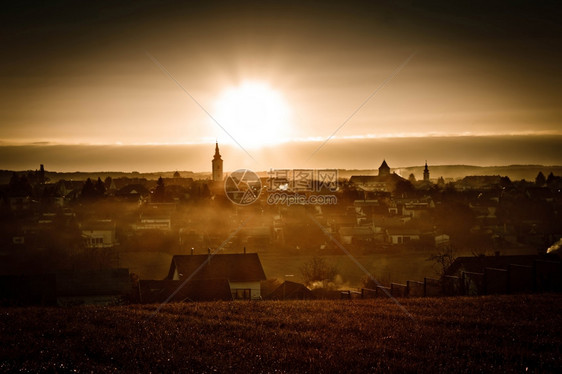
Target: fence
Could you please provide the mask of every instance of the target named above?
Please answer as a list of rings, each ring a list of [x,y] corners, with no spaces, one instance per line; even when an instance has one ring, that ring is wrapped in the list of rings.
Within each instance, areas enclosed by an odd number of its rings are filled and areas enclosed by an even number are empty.
[[[444,276],[440,279],[424,278],[423,282],[408,280],[405,284],[391,283],[389,287],[379,286],[374,289],[363,288],[358,296],[362,298],[389,297],[426,297],[449,296],[467,296],[491,294],[510,294],[540,292],[562,292],[562,262],[536,260],[532,266],[526,266],[510,264],[507,269],[485,268],[483,273],[462,271],[460,276]],[[346,298],[353,298],[352,294],[346,294]]]
[[[527,266],[511,264],[508,268],[508,292],[513,294],[524,293],[528,293],[533,292],[535,288],[534,283],[534,268],[531,266]]]
[[[410,297],[423,297],[424,295],[424,284],[423,282],[413,281],[409,281],[411,280],[407,281],[408,295]]]
[[[392,283],[391,282],[390,293],[393,297],[407,297],[408,295],[408,286],[404,284]]]
[[[509,270],[501,269],[490,268],[486,268],[484,274],[484,293],[489,294],[505,294],[509,293]]]
[[[471,296],[479,295],[484,294],[484,273],[466,272],[462,272],[461,278],[461,282],[464,295]]]
[[[442,288],[441,281],[437,279],[429,278],[424,278],[424,296],[427,297],[432,297],[441,296],[442,294]]]
[[[461,278],[456,276],[444,276],[442,280],[442,285],[443,295],[448,296],[455,296],[463,294],[463,289],[462,285]]]

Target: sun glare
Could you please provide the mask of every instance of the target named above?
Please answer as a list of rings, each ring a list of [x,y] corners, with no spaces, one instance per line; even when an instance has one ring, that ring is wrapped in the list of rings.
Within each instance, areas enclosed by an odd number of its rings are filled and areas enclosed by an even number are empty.
[[[228,132],[235,140],[245,147],[254,148],[279,143],[287,139],[290,135],[291,126],[289,106],[281,93],[271,88],[268,84],[260,82],[244,82],[238,86],[228,88],[221,93],[215,104],[215,118]]]

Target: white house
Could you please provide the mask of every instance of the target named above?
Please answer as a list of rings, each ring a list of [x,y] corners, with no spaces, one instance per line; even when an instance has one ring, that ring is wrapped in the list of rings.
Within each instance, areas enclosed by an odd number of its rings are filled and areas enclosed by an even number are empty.
[[[83,242],[86,248],[111,248],[118,244],[116,238],[116,224],[111,220],[99,220],[97,221],[92,221],[81,224],[81,233]]]
[[[177,255],[173,256],[167,280],[177,280],[210,281],[220,279],[227,279],[233,299],[261,299],[261,281],[266,279],[259,257],[257,253],[242,253],[244,254],[186,255]]]
[[[408,228],[388,228],[387,231],[387,236],[389,244],[403,244],[407,243],[411,241],[418,240],[420,239],[420,231],[416,229]]]
[[[338,231],[340,239],[343,244],[351,244],[357,242],[372,242],[374,239],[374,234],[373,229],[369,226],[357,226],[353,227],[340,227]]]
[[[170,231],[172,226],[172,215],[177,206],[173,203],[152,203],[150,204],[146,204],[143,208],[139,218],[139,222],[133,225],[133,229],[138,231],[143,230],[151,230]]]
[[[435,243],[435,247],[439,248],[447,246],[450,244],[450,239],[449,235],[445,234],[438,234],[440,235],[435,235],[434,239]]]

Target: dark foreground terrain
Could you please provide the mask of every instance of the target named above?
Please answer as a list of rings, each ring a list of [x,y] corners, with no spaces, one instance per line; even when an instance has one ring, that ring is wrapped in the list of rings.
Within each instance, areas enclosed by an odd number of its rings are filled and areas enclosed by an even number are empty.
[[[561,344],[562,332],[562,295],[535,295],[531,296],[496,296],[467,298],[405,299],[401,302],[411,317],[390,300],[192,303],[167,305],[154,316],[155,306],[82,307],[70,308],[0,308],[0,329],[2,342],[0,352],[0,372],[247,372],[432,372],[559,372],[562,368]]]

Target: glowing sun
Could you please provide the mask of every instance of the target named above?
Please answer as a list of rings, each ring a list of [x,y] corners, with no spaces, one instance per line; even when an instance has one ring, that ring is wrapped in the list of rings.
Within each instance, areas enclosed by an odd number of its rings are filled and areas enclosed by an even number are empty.
[[[290,134],[291,123],[290,118],[290,109],[282,94],[275,90],[265,83],[251,81],[242,83],[238,86],[228,88],[221,93],[215,104],[215,117],[222,127],[238,142],[245,147],[254,148],[281,142],[287,139]]]

